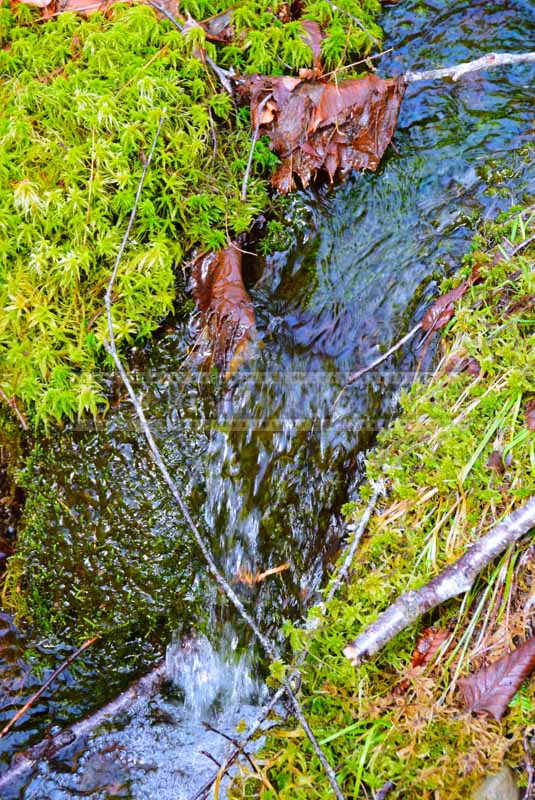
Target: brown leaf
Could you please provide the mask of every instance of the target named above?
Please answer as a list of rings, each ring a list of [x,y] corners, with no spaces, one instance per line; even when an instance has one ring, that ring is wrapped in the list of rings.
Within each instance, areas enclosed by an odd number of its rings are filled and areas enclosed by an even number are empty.
[[[470,358],[467,363],[465,368],[468,373],[474,377],[478,377],[481,372],[481,366],[479,362],[476,358]]]
[[[383,80],[371,74],[363,78],[341,81],[337,83],[324,80],[304,80],[287,76],[273,77],[256,75],[242,76],[236,81],[237,89],[243,99],[250,101],[253,127],[259,126],[259,133],[269,137],[272,148],[282,160],[281,166],[272,179],[273,184],[279,191],[286,193],[294,188],[297,176],[305,188],[319,171],[326,171],[332,181],[336,177],[343,178],[354,169],[375,171],[395,130],[399,109],[405,90],[404,79]],[[269,116],[263,116],[261,111],[266,107],[266,97],[270,111]]]
[[[494,450],[489,456],[487,462],[487,466],[494,470],[498,475],[503,475],[505,471],[505,467],[502,452],[498,450]]]
[[[454,315],[455,311],[455,303],[462,298],[469,288],[480,280],[480,270],[478,264],[473,269],[471,275],[464,281],[456,287],[438,298],[425,314],[422,320],[422,328],[424,331],[437,330],[443,328],[451,319]]]
[[[192,273],[192,293],[202,314],[202,321],[211,343],[213,361],[221,369],[227,368],[231,359],[240,359],[255,328],[255,320],[253,307],[244,285],[242,275],[242,253],[233,245],[219,252],[200,255],[194,262]]]
[[[241,568],[238,572],[236,579],[236,581],[251,586],[259,583],[263,581],[268,577],[288,570],[290,565],[286,563],[267,570],[263,572],[254,574],[249,570],[245,568]]]
[[[528,403],[525,410],[525,420],[527,428],[531,431],[535,431],[535,399],[531,399]]]
[[[422,634],[418,641],[412,657],[412,667],[421,666],[429,662],[439,648],[449,637],[449,631],[441,629],[437,630],[431,628],[425,628]]]
[[[300,22],[305,31],[303,38],[303,41],[309,46],[312,51],[314,59],[314,68],[321,71],[321,44],[325,36],[318,23],[312,20],[305,19]]]
[[[204,29],[208,40],[220,43],[227,44],[233,40],[234,36],[234,30],[232,22],[232,15],[237,6],[234,6],[220,13],[202,21],[201,25]]]
[[[459,685],[465,704],[469,710],[475,713],[488,713],[499,722],[513,697],[535,666],[535,636],[518,648],[487,667],[482,668],[470,676],[459,681]]]

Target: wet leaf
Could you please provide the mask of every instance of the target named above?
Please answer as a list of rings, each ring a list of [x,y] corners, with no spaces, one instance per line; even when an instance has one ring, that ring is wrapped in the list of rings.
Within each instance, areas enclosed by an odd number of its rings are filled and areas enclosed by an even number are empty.
[[[253,127],[259,126],[259,133],[269,137],[272,148],[282,160],[281,166],[272,179],[273,185],[281,192],[285,193],[295,189],[297,177],[306,188],[318,172],[325,171],[331,180],[345,177],[353,170],[376,170],[395,130],[399,109],[405,90],[404,78],[385,80],[371,74],[364,78],[341,81],[337,83],[324,80],[306,80],[285,76],[270,77],[258,75],[241,76],[236,82],[237,88],[243,99],[250,102]]]
[[[528,640],[521,646],[492,664],[459,681],[459,685],[465,704],[469,710],[475,713],[487,713],[499,721],[516,692],[535,667],[535,637]]]
[[[255,320],[253,307],[244,285],[242,275],[242,253],[236,247],[231,246],[218,252],[200,255],[194,262],[192,273],[192,292],[202,316],[202,323],[207,333],[211,348],[211,359],[219,369],[228,369],[231,362],[235,364],[242,358],[255,327]]]
[[[312,20],[304,19],[301,24],[305,31],[305,35],[303,37],[303,41],[311,48],[314,59],[314,68],[321,71],[321,44],[325,36],[318,23]]]
[[[238,571],[236,581],[251,586],[255,585],[264,581],[268,577],[288,570],[290,566],[289,563],[286,563],[262,572],[252,573],[249,569],[243,568]]]
[[[535,431],[535,399],[531,399],[528,403],[525,410],[525,421],[527,428],[531,431]]]
[[[459,285],[438,298],[425,314],[422,320],[422,329],[425,331],[438,330],[444,327],[453,318],[455,311],[455,303],[464,296],[468,289],[480,280],[479,267],[477,264],[468,278]]]
[[[449,638],[449,631],[441,629],[437,630],[431,628],[425,628],[422,634],[418,641],[412,657],[412,667],[421,666],[429,662],[442,644]]]
[[[226,44],[230,43],[234,37],[234,30],[232,22],[232,15],[236,7],[236,5],[220,13],[202,21],[201,25],[204,29],[206,34],[206,38],[211,41]]]

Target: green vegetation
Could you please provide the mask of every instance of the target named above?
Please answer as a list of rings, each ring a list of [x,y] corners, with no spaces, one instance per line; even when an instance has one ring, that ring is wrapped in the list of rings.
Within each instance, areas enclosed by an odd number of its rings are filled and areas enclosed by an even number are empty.
[[[144,159],[150,147],[163,107],[167,107],[167,116],[146,185],[127,255],[123,260],[116,284],[115,321],[117,340],[125,346],[148,336],[173,307],[175,270],[193,249],[214,250],[248,229],[256,215],[269,206],[268,177],[276,161],[264,141],[257,143],[246,203],[239,196],[250,145],[248,111],[239,111],[196,54],[201,44],[220,65],[242,70],[280,73],[312,65],[312,52],[303,40],[300,21],[283,22],[287,3],[247,0],[233,7],[234,43],[217,47],[205,41],[203,29],[193,26],[183,35],[147,6],[115,6],[107,17],[97,13],[87,21],[69,12],[42,24],[33,8],[0,6],[0,375],[0,388],[36,421],[62,420],[106,407],[98,370],[105,368],[103,295],[134,198]],[[324,0],[304,3],[303,16],[320,22],[328,33],[322,45],[327,70],[370,51],[373,40],[350,18],[332,10]],[[380,6],[376,0],[346,0],[342,5],[378,37],[381,33],[372,21]],[[186,0],[180,8],[199,20],[224,10],[227,1]]]
[[[504,760],[514,767],[523,767],[522,735],[532,723],[535,704],[533,679],[520,691],[501,723],[466,713],[455,686],[460,676],[485,665],[533,634],[526,605],[535,588],[535,564],[530,536],[482,574],[466,598],[452,600],[401,634],[370,661],[355,670],[342,654],[343,647],[405,589],[422,585],[460,555],[503,516],[535,491],[535,433],[527,426],[527,404],[534,398],[535,350],[535,247],[532,243],[513,259],[496,260],[506,236],[516,245],[528,238],[534,210],[518,211],[500,225],[489,225],[477,238],[461,274],[466,275],[479,264],[483,280],[464,296],[442,341],[442,356],[430,383],[416,382],[401,401],[402,414],[380,437],[378,449],[369,457],[369,478],[386,477],[389,493],[369,525],[353,568],[350,585],[322,612],[318,607],[310,612],[316,628],[288,628],[294,651],[309,646],[300,696],[311,726],[336,770],[346,798],[368,797],[390,778],[396,785],[389,797],[429,800],[466,800],[483,773],[497,771]],[[326,778],[301,729],[290,723],[273,730],[258,757],[258,774],[244,766],[231,796],[310,800],[331,796]],[[425,666],[411,667],[411,657],[423,628],[430,625],[453,633],[452,645]],[[470,358],[478,361],[480,372],[461,368]],[[350,519],[359,520],[359,506],[346,506]],[[362,507],[368,501],[370,487],[363,489]]]

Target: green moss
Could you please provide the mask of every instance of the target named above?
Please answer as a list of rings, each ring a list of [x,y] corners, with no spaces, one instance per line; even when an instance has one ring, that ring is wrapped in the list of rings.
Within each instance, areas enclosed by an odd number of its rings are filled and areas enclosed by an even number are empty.
[[[204,40],[204,31],[194,27],[184,36],[147,6],[114,7],[107,18],[98,13],[86,21],[68,12],[43,24],[36,22],[36,11],[21,4],[15,11],[0,6],[0,306],[0,387],[38,420],[69,418],[106,407],[98,372],[105,365],[103,295],[134,198],[141,170],[164,106],[167,117],[147,180],[130,244],[117,278],[114,314],[117,340],[124,346],[149,335],[174,306],[174,269],[192,249],[214,250],[249,229],[254,218],[269,205],[267,178],[276,160],[264,141],[258,142],[246,203],[239,197],[251,140],[247,113],[236,113],[232,102],[194,52],[200,43],[221,64],[240,70],[282,72],[312,65],[312,51],[302,40],[300,22],[282,23],[282,4],[246,0],[233,8],[234,44],[217,48]],[[327,67],[339,66],[344,59],[370,51],[372,39],[323,1],[306,3],[303,16],[321,21],[329,34],[323,43]],[[199,19],[224,11],[227,0],[187,0],[181,10]],[[372,18],[380,9],[376,0],[345,3],[377,36],[381,35]]]
[[[482,574],[467,596],[450,601],[401,634],[370,661],[355,670],[341,653],[345,646],[405,589],[422,585],[460,555],[514,505],[535,494],[535,434],[527,428],[523,410],[534,395],[535,251],[533,245],[513,260],[496,263],[488,251],[506,237],[518,242],[528,237],[517,216],[505,224],[488,226],[479,236],[462,272],[479,263],[483,280],[459,303],[454,320],[442,341],[442,358],[430,383],[417,382],[401,399],[401,415],[380,437],[378,447],[368,461],[368,478],[386,477],[390,494],[372,519],[354,562],[350,586],[330,603],[324,615],[316,608],[311,613],[318,624],[315,631],[292,628],[288,632],[295,651],[307,643],[311,650],[304,665],[301,698],[310,723],[336,770],[345,797],[365,797],[391,778],[396,786],[389,797],[466,800],[481,774],[499,769],[504,759],[514,767],[523,766],[521,741],[535,697],[533,680],[524,686],[501,723],[466,713],[456,688],[458,677],[476,669],[531,634],[523,609],[535,590],[535,567],[526,554],[530,539],[511,549]],[[245,768],[233,788],[233,797],[249,796],[298,800],[331,796],[325,776],[301,730],[274,728],[258,758],[265,783]],[[453,633],[452,646],[428,666],[411,667],[411,657],[421,629],[430,624]],[[465,358],[476,358],[481,366],[479,377],[451,368]],[[489,465],[489,455],[496,450],[502,453],[507,465],[502,475]],[[358,521],[361,509],[349,503],[343,511]],[[362,506],[366,503],[370,489],[364,488]]]

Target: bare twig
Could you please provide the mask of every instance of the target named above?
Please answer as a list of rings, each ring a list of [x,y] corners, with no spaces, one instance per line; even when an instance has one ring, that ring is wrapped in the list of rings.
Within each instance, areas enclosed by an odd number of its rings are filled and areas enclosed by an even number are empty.
[[[35,703],[46,691],[59,675],[74,662],[74,660],[99,639],[99,636],[94,636],[86,641],[59,666],[45,682],[40,688],[11,719],[0,732],[0,739],[9,732],[17,722]]]
[[[247,165],[242,184],[241,197],[242,202],[245,202],[247,198],[247,188],[255,148],[258,138],[262,112],[266,104],[271,97],[272,96],[268,94],[261,102],[258,107],[257,114],[257,120],[251,144]]]
[[[335,406],[338,402],[340,398],[347,388],[354,383],[365,374],[374,369],[385,361],[415,336],[422,327],[422,322],[419,322],[416,326],[384,353],[367,366],[351,374],[346,383],[337,396],[333,405]]]
[[[368,56],[357,61],[337,68],[329,72],[323,74],[322,78],[327,78],[333,75],[335,75],[342,71],[353,68],[360,65],[365,64],[372,68],[372,64],[367,63],[376,60],[389,53],[393,51],[394,47],[391,47],[378,53]]]
[[[28,424],[25,418],[20,411],[14,398],[10,400],[0,386],[0,398],[13,410],[20,422],[24,430],[28,430]]]
[[[511,544],[515,542],[535,527],[535,497],[531,497],[524,505],[514,511],[499,523],[477,542],[469,547],[465,554],[424,586],[417,590],[410,590],[404,593],[351,643],[344,648],[344,653],[356,667],[363,658],[373,655],[405,628],[420,618],[423,614],[449,599],[468,591],[479,573]]]
[[[332,9],[344,14],[350,18],[368,37],[377,47],[380,47],[381,43],[364,25],[361,20],[345,9],[340,7],[330,0],[326,0],[327,3]]]
[[[450,78],[454,81],[458,80],[463,76],[471,72],[488,69],[500,66],[520,63],[535,62],[535,52],[529,52],[527,53],[512,54],[506,53],[490,53],[473,61],[462,63],[454,66],[419,72],[408,71],[404,76],[405,80],[409,83],[421,81]]]
[[[392,790],[395,786],[392,780],[387,780],[383,785],[378,791],[375,795],[374,800],[385,800],[388,795]]]
[[[274,661],[278,656],[276,650],[258,626],[217,566],[210,550],[200,530],[194,521],[173,478],[164,462],[149,425],[139,398],[135,392],[118,353],[113,327],[112,304],[113,288],[130,235],[137,211],[142,190],[166,113],[164,108],[149,155],[144,165],[131,214],[114,265],[105,296],[105,303],[109,341],[105,345],[116,366],[138,418],[142,430],[157,467],[179,508],[199,549],[203,555],[209,570],[218,585],[253,632],[270,658]],[[306,734],[327,776],[337,800],[343,800],[343,796],[337,782],[335,773],[326,758],[309,725],[289,683],[285,682],[284,686],[292,704],[296,717]]]
[[[233,88],[230,79],[232,73],[219,67],[211,57],[204,51],[202,57],[212,70],[219,80],[225,91],[233,97]],[[185,26],[176,19],[172,13],[163,6],[153,0],[144,0],[148,5],[157,10],[162,14],[183,34],[185,30]]]

